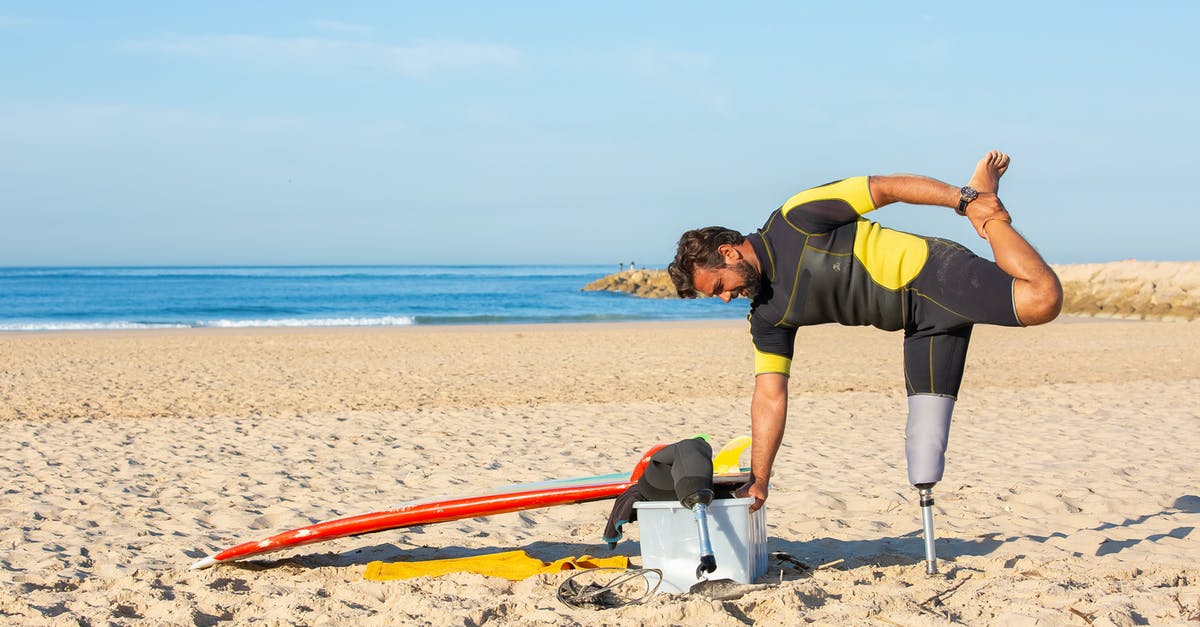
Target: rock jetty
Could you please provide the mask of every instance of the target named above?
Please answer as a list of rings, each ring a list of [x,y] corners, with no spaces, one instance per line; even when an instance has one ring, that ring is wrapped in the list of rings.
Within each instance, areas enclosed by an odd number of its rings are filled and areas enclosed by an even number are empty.
[[[666,271],[658,269],[641,269],[624,271],[608,275],[590,283],[583,287],[582,291],[603,291],[622,292],[645,298],[678,298],[676,291]]]
[[[1200,262],[1155,262],[1129,260],[1119,262],[1090,264],[1054,265],[1064,289],[1064,314],[1136,319],[1177,320],[1195,320],[1200,318]]]
[[[1128,260],[1119,262],[1091,264],[1066,264],[1053,266],[1064,287],[1064,314],[1071,315],[1135,319],[1178,320],[1190,321],[1200,318],[1200,262],[1156,262]],[[640,269],[611,274],[586,285],[582,290],[620,292],[646,298],[678,298],[665,270],[653,269]]]

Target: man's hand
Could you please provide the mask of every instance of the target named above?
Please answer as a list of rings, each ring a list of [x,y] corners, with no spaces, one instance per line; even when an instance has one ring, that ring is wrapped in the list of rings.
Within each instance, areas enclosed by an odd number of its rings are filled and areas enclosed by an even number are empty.
[[[986,240],[987,238],[984,227],[990,220],[1000,220],[1011,223],[1011,219],[1005,207],[996,194],[980,192],[978,198],[967,205],[966,210],[966,215],[981,237]]]
[[[738,498],[744,498],[751,497],[755,499],[749,508],[750,513],[756,511],[762,507],[768,496],[768,486],[766,481],[758,481],[752,480],[735,491],[734,496]]]
[[[1007,211],[997,194],[984,192],[980,192],[977,198],[966,206],[965,212],[969,219],[980,219],[988,217],[997,213]]]

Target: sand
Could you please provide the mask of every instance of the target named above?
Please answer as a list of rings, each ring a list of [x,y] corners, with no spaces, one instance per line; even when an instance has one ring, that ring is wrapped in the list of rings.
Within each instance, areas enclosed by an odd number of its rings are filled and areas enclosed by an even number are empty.
[[[744,321],[716,322],[266,331],[226,330],[0,334],[0,477],[0,623],[17,624],[376,624],[947,624],[1180,624],[1200,618],[1200,485],[1195,462],[1200,445],[1200,322],[1065,319],[1033,329],[977,328],[951,439],[946,478],[935,489],[941,575],[925,575],[916,492],[905,481],[899,335],[830,325],[800,331],[806,364],[791,380],[791,423],[777,464],[767,517],[770,550],[786,552],[812,569],[773,559],[763,581],[777,584],[730,602],[690,595],[659,595],[645,603],[614,610],[577,610],[558,603],[553,592],[565,575],[542,575],[516,583],[471,574],[378,583],[361,578],[368,561],[457,557],[522,548],[545,560],[605,551],[600,538],[609,503],[551,508],[348,538],[200,571],[186,568],[197,559],[227,546],[311,522],[370,511],[422,496],[463,493],[516,482],[624,471],[647,445],[704,431],[721,441],[747,433],[751,351]],[[639,556],[637,525],[617,552]]]

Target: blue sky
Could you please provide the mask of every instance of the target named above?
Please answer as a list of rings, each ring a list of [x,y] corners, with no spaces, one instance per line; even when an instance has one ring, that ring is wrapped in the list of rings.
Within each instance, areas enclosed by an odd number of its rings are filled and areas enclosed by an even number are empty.
[[[971,3],[810,3],[610,2],[409,3],[405,2],[0,2],[0,265],[555,263],[666,263],[682,229],[717,224],[752,232],[784,198],[806,187],[857,174],[916,172],[960,184],[986,149],[1003,148],[1015,159],[1000,191],[1018,226],[1051,262],[1196,259],[1200,221],[1195,192],[1200,48],[1192,31],[1200,19],[1200,3]],[[891,206],[871,216],[889,226],[956,239],[985,254],[987,245],[947,209]]]

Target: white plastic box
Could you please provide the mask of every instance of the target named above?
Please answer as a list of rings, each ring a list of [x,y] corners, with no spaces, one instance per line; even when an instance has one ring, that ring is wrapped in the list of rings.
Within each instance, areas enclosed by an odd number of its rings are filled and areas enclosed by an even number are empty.
[[[699,561],[699,533],[693,513],[675,501],[646,501],[633,504],[637,511],[643,567],[661,569],[664,578],[658,591],[675,593],[684,592],[701,580],[695,576]],[[711,580],[726,578],[743,583],[752,583],[767,571],[767,540],[764,507],[751,514],[748,507],[754,502],[752,498],[714,500],[708,507],[708,528],[717,568],[714,572],[705,574],[705,578]]]

